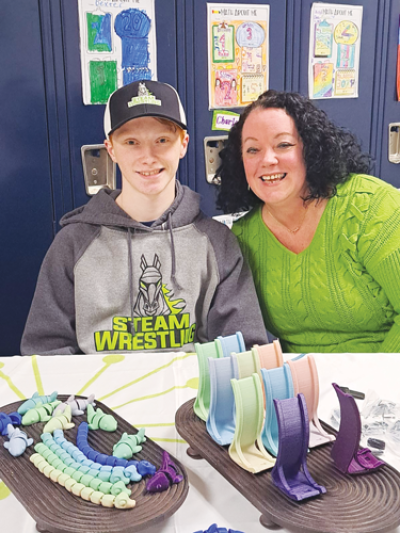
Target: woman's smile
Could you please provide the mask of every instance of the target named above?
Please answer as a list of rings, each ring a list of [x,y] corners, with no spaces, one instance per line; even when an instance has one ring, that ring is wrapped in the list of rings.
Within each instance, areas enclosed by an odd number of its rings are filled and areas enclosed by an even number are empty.
[[[283,180],[286,176],[286,172],[282,174],[264,175],[259,178],[264,182],[275,182]]]

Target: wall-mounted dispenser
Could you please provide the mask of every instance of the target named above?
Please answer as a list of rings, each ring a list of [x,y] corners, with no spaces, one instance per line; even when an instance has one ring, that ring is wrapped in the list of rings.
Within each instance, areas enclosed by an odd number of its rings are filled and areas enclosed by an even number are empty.
[[[390,162],[395,163],[400,163],[400,122],[396,123],[389,123],[389,127],[388,158]]]
[[[208,183],[217,184],[221,183],[219,178],[214,178],[216,172],[220,164],[221,160],[219,154],[220,150],[223,148],[228,137],[226,134],[222,136],[210,136],[204,138],[205,161],[206,169],[206,178]]]
[[[82,162],[84,175],[86,193],[89,195],[94,195],[102,188],[116,189],[116,166],[109,156],[104,144],[100,144],[98,145],[85,145],[81,147]]]

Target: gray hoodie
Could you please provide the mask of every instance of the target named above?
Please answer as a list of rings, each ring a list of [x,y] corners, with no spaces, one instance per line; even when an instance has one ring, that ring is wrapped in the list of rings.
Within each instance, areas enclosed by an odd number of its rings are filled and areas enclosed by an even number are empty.
[[[204,216],[199,207],[199,195],[177,182],[176,198],[168,210],[149,226],[134,221],[114,202],[120,191],[102,190],[85,205],[65,215],[61,220],[62,229],[56,236],[43,262],[21,345],[21,355],[40,354],[117,353],[171,351],[194,351],[194,342],[203,343],[241,331],[248,346],[268,342],[250,271],[244,261],[235,236],[225,225]]]

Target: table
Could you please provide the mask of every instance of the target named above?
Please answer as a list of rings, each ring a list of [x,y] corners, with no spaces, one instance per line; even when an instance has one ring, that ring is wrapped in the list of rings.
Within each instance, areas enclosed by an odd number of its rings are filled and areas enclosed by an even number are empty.
[[[41,394],[49,394],[55,390],[60,394],[77,394],[88,395],[93,392],[98,400],[104,403],[137,428],[146,427],[146,435],[180,460],[188,471],[190,483],[189,495],[183,505],[173,516],[156,526],[146,529],[144,533],[192,533],[199,530],[205,530],[212,524],[249,533],[265,533],[266,529],[259,523],[259,512],[204,460],[194,460],[186,454],[187,445],[176,432],[174,425],[175,413],[178,407],[196,395],[198,380],[197,358],[195,354],[177,353],[152,354],[7,357],[0,358],[0,406],[29,397],[37,390]],[[319,376],[320,392],[319,417],[330,424],[332,411],[339,406],[331,382],[364,392],[373,391],[382,398],[400,403],[400,354],[314,354]],[[36,533],[35,522],[0,480],[0,511],[2,530],[8,533]],[[400,471],[400,447],[389,441],[383,458]]]

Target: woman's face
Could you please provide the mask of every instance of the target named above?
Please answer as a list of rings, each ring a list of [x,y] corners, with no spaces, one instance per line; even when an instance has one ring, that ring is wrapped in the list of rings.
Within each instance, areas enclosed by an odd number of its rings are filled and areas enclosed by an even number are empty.
[[[306,169],[303,157],[303,144],[295,126],[293,119],[282,109],[274,108],[256,109],[249,114],[243,126],[242,135],[242,155],[245,173],[248,184],[254,193],[267,205],[286,205],[304,195],[307,189],[306,178]]]

